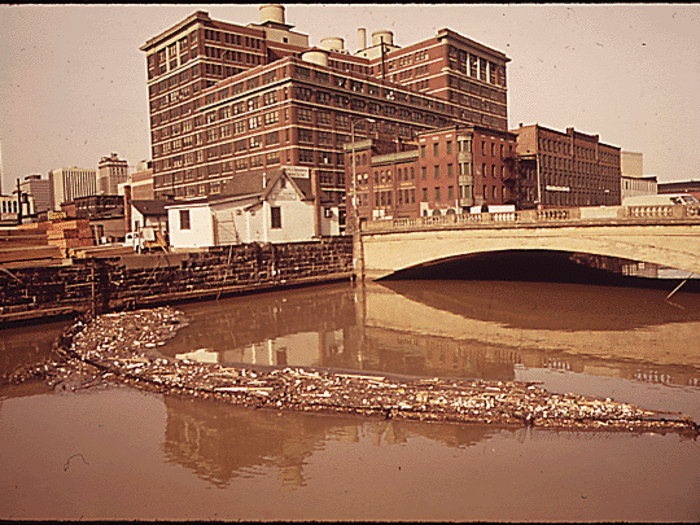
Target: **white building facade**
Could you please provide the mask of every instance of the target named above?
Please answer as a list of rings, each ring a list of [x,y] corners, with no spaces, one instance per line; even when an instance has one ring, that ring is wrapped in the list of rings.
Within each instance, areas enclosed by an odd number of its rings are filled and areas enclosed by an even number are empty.
[[[291,178],[284,171],[272,178],[262,192],[231,196],[211,197],[167,206],[170,238],[172,248],[195,248],[257,242],[264,243],[280,243],[306,241],[319,236],[339,235],[338,207],[322,207],[317,205],[310,189],[309,180]]]

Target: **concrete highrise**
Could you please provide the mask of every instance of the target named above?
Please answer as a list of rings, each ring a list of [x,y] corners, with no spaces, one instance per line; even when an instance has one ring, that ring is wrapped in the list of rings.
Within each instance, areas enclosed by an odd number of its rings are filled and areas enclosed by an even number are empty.
[[[77,198],[96,195],[97,193],[97,173],[95,169],[89,169],[74,167],[69,168],[60,168],[49,171],[49,177],[52,194],[52,208],[60,212],[62,203],[72,201]]]
[[[35,213],[40,213],[51,209],[51,187],[49,179],[42,179],[40,174],[33,174],[25,177],[23,181],[20,182],[20,190],[24,193],[33,197]]]
[[[128,175],[128,165],[127,161],[119,158],[117,153],[113,153],[108,157],[102,157],[98,164],[97,189],[99,195],[118,195],[118,185],[127,181]]]

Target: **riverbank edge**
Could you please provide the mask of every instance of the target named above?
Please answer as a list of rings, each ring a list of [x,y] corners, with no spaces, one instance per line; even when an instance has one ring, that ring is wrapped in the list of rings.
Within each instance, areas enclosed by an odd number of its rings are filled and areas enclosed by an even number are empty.
[[[506,428],[530,427],[550,430],[674,433],[695,439],[700,435],[700,425],[685,416],[641,409],[630,404],[570,394],[553,394],[533,382],[466,380],[435,378],[399,378],[367,372],[320,371],[307,367],[294,367],[257,369],[253,367],[226,367],[216,364],[173,359],[158,353],[157,348],[173,337],[188,322],[182,313],[169,306],[136,311],[106,314],[93,318],[86,314],[64,330],[54,343],[54,352],[61,362],[38,365],[14,374],[10,382],[21,382],[31,378],[42,378],[55,384],[80,369],[80,380],[73,382],[73,389],[85,388],[97,380],[116,383],[156,393],[201,399],[258,409],[286,410],[390,419],[488,425]],[[92,375],[92,379],[81,376],[86,372]]]
[[[66,266],[42,266],[9,270],[4,268],[0,275],[0,330],[21,323],[42,323],[62,318],[75,319],[81,314],[97,315],[102,313],[260,292],[354,279],[353,238],[338,236],[305,241],[274,244],[254,243],[151,255],[138,254],[107,258],[74,259]]]

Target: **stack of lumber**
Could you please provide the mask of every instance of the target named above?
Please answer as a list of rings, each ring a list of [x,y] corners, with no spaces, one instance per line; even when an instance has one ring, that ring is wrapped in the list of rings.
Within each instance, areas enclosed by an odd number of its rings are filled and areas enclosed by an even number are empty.
[[[91,258],[103,258],[118,257],[124,255],[133,255],[135,252],[133,247],[117,245],[100,245],[102,246],[97,246],[82,248],[69,249],[68,251],[71,256],[78,259]]]
[[[47,231],[48,244],[64,249],[87,247],[94,245],[92,232],[87,219],[73,219],[64,221],[50,222]]]
[[[0,267],[7,268],[18,268],[36,266],[43,266],[60,265],[64,263],[62,251],[58,247],[49,245],[46,228],[38,227],[31,228],[0,229]]]

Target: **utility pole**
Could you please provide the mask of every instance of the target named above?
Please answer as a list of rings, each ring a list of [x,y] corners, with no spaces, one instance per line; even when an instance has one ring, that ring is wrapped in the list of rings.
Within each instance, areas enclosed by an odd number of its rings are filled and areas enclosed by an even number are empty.
[[[17,185],[17,202],[18,206],[17,217],[17,224],[20,225],[22,224],[22,193],[20,187],[20,179],[18,178],[16,179]]]
[[[386,76],[385,70],[386,72],[385,58],[384,43],[383,36],[380,36],[380,46],[382,70],[382,79],[385,80]]]

